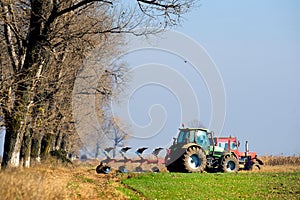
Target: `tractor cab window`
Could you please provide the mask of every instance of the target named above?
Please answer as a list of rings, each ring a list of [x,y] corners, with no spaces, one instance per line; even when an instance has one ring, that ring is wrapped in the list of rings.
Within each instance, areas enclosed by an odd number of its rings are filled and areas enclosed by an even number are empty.
[[[237,144],[234,142],[231,143],[231,148],[232,150],[236,150],[237,148]]]
[[[195,131],[193,130],[181,130],[179,134],[177,142],[180,143],[191,143],[195,142]]]
[[[194,142],[194,131],[187,131],[181,130],[179,134],[177,142],[180,143],[185,143]]]
[[[197,144],[198,144],[204,148],[204,149],[208,149],[210,144],[209,143],[209,137],[208,139],[207,134],[205,131],[201,131],[199,129],[196,133],[196,140]]]
[[[190,143],[195,142],[195,131],[190,131],[189,140],[189,142],[192,142]]]
[[[220,147],[224,149],[224,150],[228,150],[228,143],[226,142],[219,142],[218,145]]]
[[[186,137],[186,132],[184,131],[180,131],[177,141],[179,143],[184,143],[184,141]]]
[[[218,146],[224,148],[224,150],[229,150],[228,146],[228,142],[220,142],[219,141]],[[230,149],[232,150],[236,150],[237,148],[237,144],[235,142],[231,142],[230,145]]]

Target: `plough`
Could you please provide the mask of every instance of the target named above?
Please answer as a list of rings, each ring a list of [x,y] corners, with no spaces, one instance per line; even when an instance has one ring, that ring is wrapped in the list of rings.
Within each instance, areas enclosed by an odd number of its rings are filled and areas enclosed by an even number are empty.
[[[109,147],[104,149],[102,152],[106,157],[105,159],[101,161],[99,165],[97,166],[96,171],[98,173],[103,173],[107,174],[111,172],[111,167],[114,166],[120,172],[125,173],[130,171],[139,172],[145,172],[150,171],[155,172],[159,172],[159,170],[158,165],[163,164],[165,164],[165,160],[158,157],[159,153],[165,148],[158,147],[160,148],[156,148],[150,153],[156,158],[154,159],[146,158],[143,154],[148,148],[149,147],[144,147],[138,148],[135,152],[135,154],[139,157],[137,158],[128,158],[126,155],[127,152],[133,148],[128,146],[120,149],[119,152],[122,158],[120,159],[113,158],[110,156],[110,152],[115,148],[113,147]],[[149,165],[151,169],[149,170]]]

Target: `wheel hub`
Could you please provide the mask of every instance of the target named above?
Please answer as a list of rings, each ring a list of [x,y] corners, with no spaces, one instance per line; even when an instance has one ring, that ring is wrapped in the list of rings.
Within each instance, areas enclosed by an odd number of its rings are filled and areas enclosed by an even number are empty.
[[[226,166],[228,171],[231,171],[235,169],[235,163],[233,161],[229,161]]]
[[[191,155],[188,160],[189,164],[191,168],[195,169],[199,167],[201,163],[201,161],[197,155]]]

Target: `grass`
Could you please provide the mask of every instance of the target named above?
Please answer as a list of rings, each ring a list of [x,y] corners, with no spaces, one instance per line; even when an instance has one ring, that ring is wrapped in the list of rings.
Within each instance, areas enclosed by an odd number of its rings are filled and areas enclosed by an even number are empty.
[[[56,199],[101,199],[127,199],[123,193],[117,190],[117,186],[113,184],[120,182],[117,178],[115,174],[101,175],[96,174],[95,169],[95,165],[65,166],[51,166],[41,165],[26,169],[21,168],[2,170],[0,172],[0,199],[13,200],[21,199],[25,200]]]
[[[300,188],[299,184],[300,180],[300,172],[266,172],[264,173],[233,173],[216,174],[204,173],[200,174],[178,173],[150,173],[131,178],[124,179],[122,182],[125,186],[146,199],[300,199]]]
[[[56,180],[51,176],[56,176],[49,171],[45,170],[41,170],[26,169],[28,170],[20,169],[11,169],[9,170],[1,171],[0,176],[0,181],[1,199],[60,199],[64,199],[67,197],[67,193],[64,187],[64,184],[62,180]]]
[[[130,188],[122,187],[117,187],[117,189],[123,193],[124,195],[125,193],[125,196],[132,200],[138,200],[143,199],[143,197],[131,189]]]
[[[111,174],[96,174],[95,169],[99,161],[90,161],[83,163],[75,163],[72,165],[59,165],[54,162],[33,167],[26,169],[22,168],[12,169],[0,170],[0,199],[20,199],[24,200],[31,199],[134,199],[300,199],[300,168],[299,157],[277,157],[266,157],[266,164],[260,172],[240,172],[236,174],[212,174],[208,173],[196,174],[169,173],[165,172],[155,174],[153,173],[130,173],[124,174],[116,173],[113,169]],[[285,165],[277,165],[282,162]],[[270,164],[278,163],[274,166]]]

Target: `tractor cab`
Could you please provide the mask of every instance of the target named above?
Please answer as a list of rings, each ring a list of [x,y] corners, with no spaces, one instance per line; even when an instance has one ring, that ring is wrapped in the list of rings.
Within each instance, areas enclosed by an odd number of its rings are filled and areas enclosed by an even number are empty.
[[[244,154],[244,152],[240,152],[238,151],[239,143],[236,137],[231,137],[231,136],[229,137],[224,137],[214,138],[214,142],[215,146],[219,147],[220,148],[225,149],[223,150],[229,152],[233,152],[238,156],[243,156],[239,154]]]
[[[202,147],[204,151],[209,151],[210,146],[213,145],[212,133],[208,130],[203,128],[181,128],[180,127],[179,132],[177,139],[174,139],[174,144],[178,144],[182,145],[184,144],[195,143]]]
[[[249,157],[252,159],[256,158],[256,152],[249,152],[248,146],[248,142],[246,142],[245,148],[245,152],[239,151],[238,148],[240,146],[240,142],[238,141],[236,137],[232,137],[231,136],[227,137],[223,137],[215,138],[214,139],[215,146],[219,147],[224,148],[224,151],[232,152],[233,153],[240,159],[245,159],[243,158]]]

